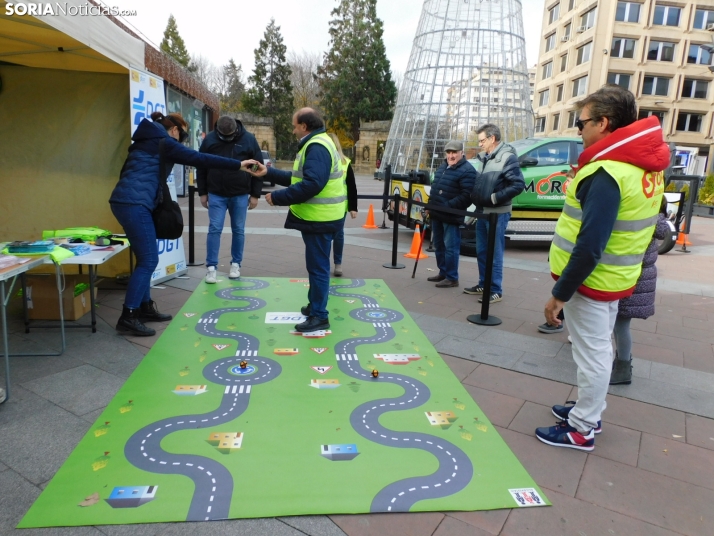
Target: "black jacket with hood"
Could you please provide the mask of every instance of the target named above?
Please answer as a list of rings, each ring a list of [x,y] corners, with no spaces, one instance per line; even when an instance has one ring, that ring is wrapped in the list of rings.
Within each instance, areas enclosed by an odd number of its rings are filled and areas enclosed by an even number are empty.
[[[249,194],[253,197],[259,198],[262,190],[262,179],[255,177],[244,171],[225,170],[202,168],[197,168],[197,189],[200,196],[209,193],[225,197]],[[235,159],[240,161],[253,159],[263,163],[262,153],[257,141],[253,135],[246,130],[240,121],[236,119],[237,127],[235,137],[230,141],[224,141],[220,139],[215,129],[208,134],[202,143],[199,152],[211,154]]]

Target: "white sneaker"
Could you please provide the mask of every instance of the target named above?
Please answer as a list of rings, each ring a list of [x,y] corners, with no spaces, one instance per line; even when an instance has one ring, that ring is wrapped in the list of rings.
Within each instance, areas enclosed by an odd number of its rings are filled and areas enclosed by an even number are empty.
[[[231,263],[231,265],[229,275],[229,279],[238,279],[240,276],[240,265],[237,263]]]
[[[212,267],[208,267],[208,268],[205,280],[207,284],[215,284],[217,281],[217,275],[216,268],[211,266]]]

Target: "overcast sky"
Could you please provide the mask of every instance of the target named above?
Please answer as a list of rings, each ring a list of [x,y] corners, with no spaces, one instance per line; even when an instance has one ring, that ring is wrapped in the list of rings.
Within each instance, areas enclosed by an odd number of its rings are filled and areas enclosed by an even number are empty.
[[[271,17],[275,18],[289,51],[324,52],[328,49],[330,12],[338,4],[338,0],[237,0],[205,0],[201,2],[182,0],[103,0],[107,5],[136,10],[137,16],[124,18],[158,46],[161,41],[170,13],[176,18],[179,30],[190,53],[203,55],[216,65],[223,65],[232,57],[237,64],[241,64],[246,77],[252,73],[254,53]],[[406,69],[422,6],[424,0],[377,0],[377,14],[384,23],[384,40],[392,71],[403,75]],[[528,65],[536,64],[540,40],[544,0],[522,0]]]

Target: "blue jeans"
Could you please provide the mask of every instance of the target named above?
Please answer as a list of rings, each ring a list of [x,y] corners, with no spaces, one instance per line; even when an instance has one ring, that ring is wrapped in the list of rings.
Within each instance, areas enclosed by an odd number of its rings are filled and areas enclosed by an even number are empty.
[[[333,242],[333,259],[335,265],[341,265],[344,246],[344,227],[335,234]]]
[[[446,223],[432,218],[431,222],[432,228],[432,240],[435,251],[436,260],[439,271],[439,275],[445,276],[448,280],[455,281],[459,280],[458,271],[461,239],[459,224]]]
[[[231,262],[241,264],[243,255],[244,243],[244,230],[249,199],[249,194],[227,197],[208,193],[208,204],[209,226],[206,245],[207,249],[206,266],[217,267],[221,235],[225,220],[226,210],[230,216],[232,234],[231,251]]]
[[[152,275],[158,264],[159,258],[156,234],[151,212],[145,207],[138,205],[111,204],[111,209],[114,215],[123,228],[129,240],[136,262],[134,270],[129,280],[125,297],[125,306],[132,309],[139,308],[141,303],[151,300],[150,290]]]
[[[306,247],[305,251],[306,267],[309,274],[309,285],[308,298],[311,308],[311,315],[321,319],[327,319],[329,314],[326,308],[328,299],[330,279],[330,260],[331,244],[337,233],[302,233],[302,237]]]
[[[505,245],[505,232],[512,213],[508,213],[498,214],[492,276],[491,294],[503,294],[502,284],[503,278],[503,260]],[[487,219],[478,218],[476,226],[476,245],[479,273],[479,286],[483,286],[485,277],[488,240],[489,224]]]

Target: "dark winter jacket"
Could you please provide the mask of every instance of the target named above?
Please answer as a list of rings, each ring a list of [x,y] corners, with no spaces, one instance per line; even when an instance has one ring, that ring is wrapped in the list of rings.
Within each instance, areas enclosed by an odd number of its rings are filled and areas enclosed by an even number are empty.
[[[357,212],[358,210],[358,200],[357,195],[356,180],[354,172],[350,163],[347,169],[346,185],[347,189],[347,210]]]
[[[470,198],[478,174],[474,167],[463,157],[453,167],[449,167],[446,159],[436,171],[434,180],[431,185],[429,200],[429,205],[437,205],[462,210],[467,209],[471,203]],[[442,222],[457,225],[463,223],[465,217],[431,209],[429,217]]]
[[[292,171],[280,170],[273,166],[269,168],[265,179],[274,181],[278,184],[290,187],[272,192],[271,197],[273,204],[277,206],[287,206],[305,202],[321,192],[327,184],[332,166],[332,159],[328,150],[317,142],[309,146],[306,152],[302,180],[291,186]],[[304,220],[296,216],[293,212],[289,211],[284,227],[290,229],[294,229],[307,233],[329,233],[338,232],[344,226],[344,216],[338,220],[323,222]],[[298,146],[299,152],[312,136],[325,132],[324,128],[314,131],[301,140]]]
[[[491,154],[483,152],[477,156],[480,166],[476,167],[480,174],[476,180],[475,186],[471,194],[471,199],[479,212],[490,213],[506,213],[511,211],[512,199],[525,190],[525,182],[515,150],[511,145],[501,142]]]
[[[628,318],[638,318],[645,319],[655,314],[655,296],[657,273],[656,263],[658,256],[658,240],[664,239],[667,234],[671,232],[664,215],[660,214],[654,232],[653,238],[649,245],[642,262],[642,271],[637,281],[635,289],[631,296],[619,300],[618,309],[618,316]]]
[[[244,171],[227,170],[203,168],[197,168],[197,189],[199,195],[205,195],[209,193],[225,197],[230,197],[248,194],[259,199],[262,189],[262,178],[254,177]],[[236,120],[237,126],[236,136],[229,142],[224,141],[219,138],[216,130],[210,132],[202,142],[199,152],[226,157],[241,161],[253,159],[263,163],[262,151],[255,137],[245,129],[240,121]]]
[[[143,119],[132,136],[133,142],[121,173],[120,178],[108,201],[113,204],[141,205],[152,211],[157,207],[159,192],[159,140],[164,139],[164,151],[165,167],[160,176],[165,182],[175,163],[186,165],[236,170],[240,169],[241,161],[199,153],[186,147],[170,137],[162,124]]]

